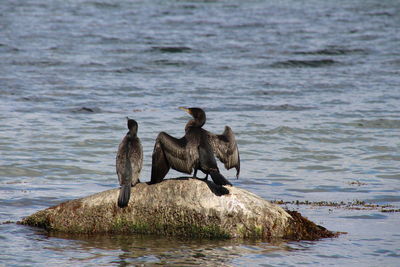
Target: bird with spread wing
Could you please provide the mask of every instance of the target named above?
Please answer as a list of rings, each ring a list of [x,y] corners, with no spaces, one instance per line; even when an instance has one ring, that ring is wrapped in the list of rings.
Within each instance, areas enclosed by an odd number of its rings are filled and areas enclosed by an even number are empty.
[[[194,170],[193,177],[196,177],[198,169],[206,174],[205,181],[209,174],[216,185],[232,185],[220,172],[218,168],[215,156],[223,163],[226,169],[236,168],[236,177],[238,178],[240,170],[240,157],[234,133],[229,126],[225,126],[224,132],[220,135],[214,134],[202,128],[206,121],[206,113],[200,108],[185,108],[181,107],[180,109],[184,110],[194,118],[189,120],[185,127],[185,135],[181,138],[176,138],[164,132],[159,133],[155,143],[152,158],[151,183],[157,183],[162,181],[168,172],[170,168],[184,173],[191,174]]]

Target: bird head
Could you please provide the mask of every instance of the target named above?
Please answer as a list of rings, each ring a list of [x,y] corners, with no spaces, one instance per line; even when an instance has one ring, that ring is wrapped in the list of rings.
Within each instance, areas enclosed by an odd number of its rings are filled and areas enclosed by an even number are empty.
[[[195,120],[203,123],[204,124],[206,120],[206,115],[203,109],[195,107],[188,108],[184,107],[179,107],[179,109],[181,109],[185,111],[192,116]]]
[[[138,130],[138,125],[136,121],[132,119],[129,118],[129,117],[125,117],[127,118],[127,126],[131,134],[136,135]]]

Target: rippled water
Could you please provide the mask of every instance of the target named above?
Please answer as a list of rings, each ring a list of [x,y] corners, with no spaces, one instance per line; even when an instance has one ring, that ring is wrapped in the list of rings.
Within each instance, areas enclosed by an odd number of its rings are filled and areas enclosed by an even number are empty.
[[[222,170],[234,185],[251,191],[269,200],[350,202],[357,201],[398,209],[400,200],[400,37],[400,3],[396,1],[260,1],[113,1],[109,0],[25,1],[4,0],[0,9],[0,222],[14,222],[36,211],[66,201],[118,186],[114,163],[117,146],[125,132],[125,115],[139,121],[139,135],[143,143],[145,160],[141,181],[148,181],[150,176],[151,154],[156,134],[163,130],[175,136],[181,136],[188,116],[176,108],[180,106],[201,106],[209,117],[205,128],[220,133],[228,123],[236,134],[242,159],[241,178],[235,181],[233,171]],[[42,231],[9,223],[0,225],[0,265],[132,265],[139,264],[256,266],[324,265],[397,266],[400,260],[399,212],[381,212],[381,208],[355,210],[342,207],[319,207],[308,205],[286,205],[331,230],[349,233],[338,238],[311,242],[285,242],[180,240],[149,236],[82,236],[48,235]],[[172,170],[167,177],[180,175]]]

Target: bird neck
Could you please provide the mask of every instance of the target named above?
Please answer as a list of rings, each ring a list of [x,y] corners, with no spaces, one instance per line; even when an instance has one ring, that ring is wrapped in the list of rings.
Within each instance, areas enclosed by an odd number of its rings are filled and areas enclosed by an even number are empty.
[[[134,131],[130,130],[131,131],[128,131],[127,135],[129,139],[132,139],[136,137],[137,133],[138,132]]]
[[[201,119],[197,118],[198,119],[193,119],[188,122],[185,127],[185,131],[186,130],[190,128],[201,128],[205,123],[205,119]]]

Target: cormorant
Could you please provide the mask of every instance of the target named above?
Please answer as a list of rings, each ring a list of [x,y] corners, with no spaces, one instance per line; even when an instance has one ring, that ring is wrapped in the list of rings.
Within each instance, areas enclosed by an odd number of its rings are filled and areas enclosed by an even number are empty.
[[[185,126],[185,135],[179,139],[175,138],[164,132],[159,133],[155,143],[152,159],[151,183],[160,183],[171,168],[184,173],[191,174],[194,169],[193,177],[196,177],[197,171],[200,170],[206,174],[205,181],[208,177],[209,173],[215,184],[220,185],[232,185],[219,171],[214,153],[220,161],[223,162],[226,169],[236,168],[237,172],[236,176],[239,177],[240,167],[240,158],[234,134],[229,126],[225,126],[224,132],[220,135],[214,134],[202,128],[206,121],[206,113],[200,108],[187,108],[179,107],[193,117]]]
[[[118,199],[118,206],[122,208],[127,206],[130,198],[131,190],[131,186],[133,186],[140,182],[139,177],[142,168],[143,162],[143,151],[142,146],[140,140],[137,135],[138,125],[136,121],[127,117],[127,125],[129,130],[125,137],[124,137],[119,145],[117,154],[116,159],[116,170],[118,177],[119,182],[121,186]]]

